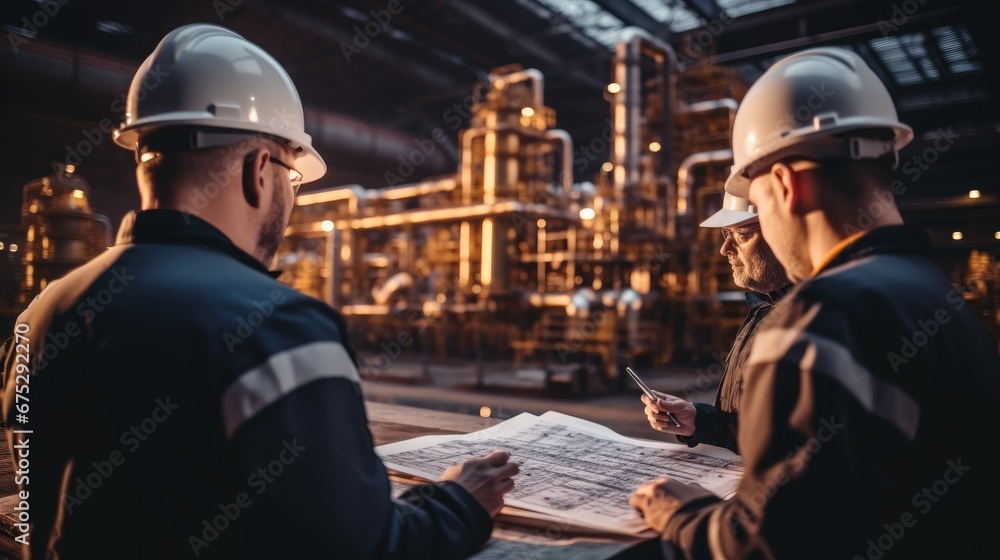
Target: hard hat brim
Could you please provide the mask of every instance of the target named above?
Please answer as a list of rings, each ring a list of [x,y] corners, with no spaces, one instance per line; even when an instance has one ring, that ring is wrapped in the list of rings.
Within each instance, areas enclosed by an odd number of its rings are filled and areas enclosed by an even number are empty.
[[[708,228],[735,227],[757,222],[758,218],[757,214],[749,212],[731,210],[724,208],[718,211],[707,219],[700,223],[700,227]]]

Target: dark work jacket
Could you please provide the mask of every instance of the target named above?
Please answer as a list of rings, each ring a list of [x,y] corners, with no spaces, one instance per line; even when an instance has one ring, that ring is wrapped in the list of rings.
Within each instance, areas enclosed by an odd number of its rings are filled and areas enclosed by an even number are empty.
[[[466,490],[452,482],[426,485],[392,500],[386,471],[373,449],[354,354],[348,346],[343,318],[328,305],[277,282],[264,267],[208,223],[178,211],[153,210],[137,213],[131,242],[121,243],[48,286],[17,320],[30,342],[31,379],[17,379],[13,347],[6,358],[4,408],[9,446],[18,444],[13,430],[30,429],[31,474],[20,489],[30,492],[31,558],[40,559],[57,554],[60,559],[297,558],[464,558],[479,548],[490,536],[493,520]],[[16,398],[26,380],[31,409],[27,419],[17,417]]]
[[[750,291],[744,294],[750,311],[739,329],[733,345],[726,359],[724,372],[720,380],[714,406],[704,403],[695,403],[696,412],[695,433],[690,436],[677,436],[678,440],[692,447],[702,443],[726,448],[739,454],[737,438],[738,428],[738,414],[743,384],[744,369],[749,358],[753,340],[759,324],[785,294],[791,289],[790,285],[767,294]]]
[[[1000,495],[996,478],[1000,465],[996,449],[996,407],[1000,399],[1000,359],[996,343],[940,270],[925,256],[930,240],[923,230],[906,226],[876,228],[852,242],[813,277],[797,284],[759,327],[746,371],[738,437],[745,470],[735,496],[728,500],[706,499],[685,505],[668,523],[663,534],[665,552],[672,558],[887,559],[996,558],[993,537],[996,515],[990,514]]]

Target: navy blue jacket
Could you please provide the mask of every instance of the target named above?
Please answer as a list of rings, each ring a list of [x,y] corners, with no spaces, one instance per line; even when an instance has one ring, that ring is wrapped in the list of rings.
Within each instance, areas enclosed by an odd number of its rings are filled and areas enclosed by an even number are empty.
[[[665,551],[670,558],[887,559],[996,558],[992,544],[998,491],[995,408],[1000,400],[1000,357],[997,345],[961,296],[926,255],[930,240],[924,231],[906,225],[876,228],[851,243],[813,277],[797,284],[764,319],[753,342],[741,405],[738,438],[745,471],[736,494],[729,500],[704,499],[685,506],[669,521],[663,534]]]
[[[383,465],[374,452],[353,355],[341,316],[326,304],[277,282],[265,267],[231,243],[220,231],[198,218],[175,211],[154,210],[137,213],[131,243],[121,243],[47,287],[18,319],[30,342],[31,378],[16,379],[16,351],[6,357],[4,406],[9,446],[17,445],[16,429],[30,429],[31,472],[20,488],[31,493],[31,557],[89,558],[466,558],[489,538],[493,520],[466,490],[454,483],[423,484],[394,501]],[[17,391],[30,397],[30,414],[18,419]]]
[[[753,339],[761,322],[777,303],[793,287],[789,285],[767,294],[749,291],[744,294],[750,311],[738,331],[732,347],[725,361],[725,368],[719,383],[714,405],[703,403],[693,403],[696,410],[695,431],[691,436],[677,436],[677,439],[690,447],[694,447],[702,443],[726,448],[739,454],[738,440],[739,410],[744,382],[744,372],[751,353]]]

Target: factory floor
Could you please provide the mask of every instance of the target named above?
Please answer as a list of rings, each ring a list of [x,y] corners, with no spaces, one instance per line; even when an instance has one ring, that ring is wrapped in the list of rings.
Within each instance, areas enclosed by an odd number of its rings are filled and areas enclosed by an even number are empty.
[[[625,436],[665,441],[676,441],[673,436],[653,431],[647,423],[640,398],[641,390],[627,377],[618,392],[590,382],[592,389],[584,393],[566,377],[546,386],[543,370],[534,365],[515,369],[510,362],[486,363],[481,365],[481,373],[477,375],[475,363],[433,363],[425,365],[400,359],[387,366],[376,375],[363,375],[362,390],[367,401],[397,404],[506,419],[524,412],[539,414],[552,410],[599,423]],[[708,375],[695,368],[670,367],[655,369],[638,369],[649,386],[655,390],[681,396],[692,402],[713,402],[717,387]]]

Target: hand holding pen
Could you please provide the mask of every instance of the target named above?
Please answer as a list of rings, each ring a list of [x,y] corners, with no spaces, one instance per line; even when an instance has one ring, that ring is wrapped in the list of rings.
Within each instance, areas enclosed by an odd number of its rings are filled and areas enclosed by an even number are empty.
[[[668,433],[685,436],[693,434],[695,429],[696,410],[692,404],[680,398],[651,390],[631,368],[627,366],[626,371],[635,381],[643,391],[642,401],[646,406],[644,411],[650,424],[654,429]]]

